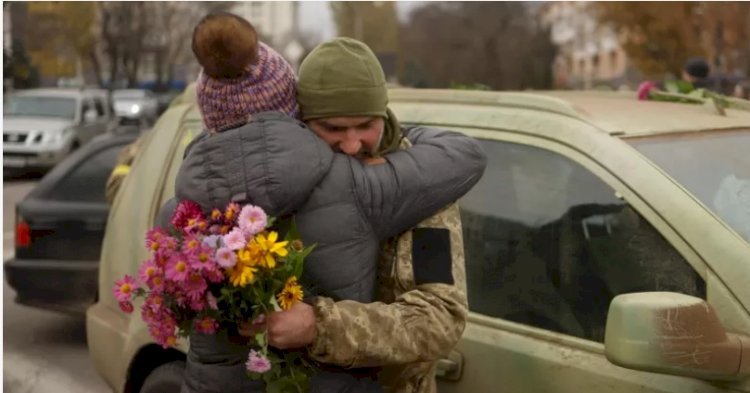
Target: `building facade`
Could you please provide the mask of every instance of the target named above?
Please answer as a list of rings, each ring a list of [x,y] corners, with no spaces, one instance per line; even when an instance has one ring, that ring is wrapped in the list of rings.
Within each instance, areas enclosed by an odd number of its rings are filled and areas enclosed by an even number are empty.
[[[559,49],[558,54],[552,66],[555,88],[589,89],[607,86],[616,89],[631,85],[632,81],[637,79],[630,68],[626,54],[620,45],[617,34],[610,28],[598,24],[586,2],[565,1],[561,2],[548,2],[539,9],[542,24],[550,28],[551,40]]]
[[[246,1],[237,2],[230,11],[241,16],[251,22],[263,41],[272,47],[288,60],[297,71],[304,50],[298,39],[299,35],[298,24],[299,26],[298,3],[289,1]]]

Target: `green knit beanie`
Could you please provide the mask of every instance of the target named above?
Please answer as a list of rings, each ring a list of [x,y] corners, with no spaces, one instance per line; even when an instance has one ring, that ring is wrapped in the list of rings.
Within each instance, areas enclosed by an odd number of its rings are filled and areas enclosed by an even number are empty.
[[[386,107],[388,102],[385,76],[382,68],[376,56],[366,44],[351,38],[340,37],[318,45],[305,59],[300,66],[299,71],[297,95],[303,120],[347,116],[375,116],[386,117]]]

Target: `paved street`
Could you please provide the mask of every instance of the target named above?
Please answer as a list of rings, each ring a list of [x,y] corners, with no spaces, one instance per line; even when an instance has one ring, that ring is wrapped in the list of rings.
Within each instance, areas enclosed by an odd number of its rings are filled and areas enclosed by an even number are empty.
[[[85,321],[83,317],[77,317],[21,306],[14,303],[15,292],[3,281],[3,391],[7,393],[99,393],[110,392],[107,386],[96,374],[87,352],[86,344]],[[36,183],[36,179],[5,180],[3,190],[4,217],[3,221],[4,241],[3,245],[4,261],[13,256],[15,203],[28,193]]]

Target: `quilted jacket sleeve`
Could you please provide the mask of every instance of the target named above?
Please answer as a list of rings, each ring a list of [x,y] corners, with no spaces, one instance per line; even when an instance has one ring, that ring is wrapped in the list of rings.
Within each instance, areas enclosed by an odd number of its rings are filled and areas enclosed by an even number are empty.
[[[407,131],[407,137],[412,144],[410,148],[391,153],[385,156],[387,163],[378,165],[366,165],[352,158],[352,164],[355,188],[361,207],[379,238],[384,239],[399,234],[429,217],[467,193],[479,180],[483,174],[486,164],[486,157],[479,144],[475,139],[460,133],[429,128],[418,127]]]

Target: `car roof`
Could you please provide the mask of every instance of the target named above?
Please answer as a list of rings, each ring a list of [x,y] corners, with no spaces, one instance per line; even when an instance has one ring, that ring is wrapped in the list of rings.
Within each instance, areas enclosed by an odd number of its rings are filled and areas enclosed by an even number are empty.
[[[639,101],[633,92],[581,91],[539,91],[517,92],[498,92],[454,90],[410,89],[395,89],[390,91],[391,101],[441,102],[474,105],[492,105],[504,107],[512,107],[556,113],[568,117],[572,117],[591,124],[605,132],[615,135],[632,136],[711,130],[750,128],[750,111],[728,109],[725,116],[720,115],[713,107],[691,104],[649,101]]]
[[[106,96],[106,90],[100,89],[86,89],[64,88],[36,88],[34,89],[18,90],[13,92],[12,94],[22,96],[38,96],[61,97],[67,97],[74,98],[84,96]]]

